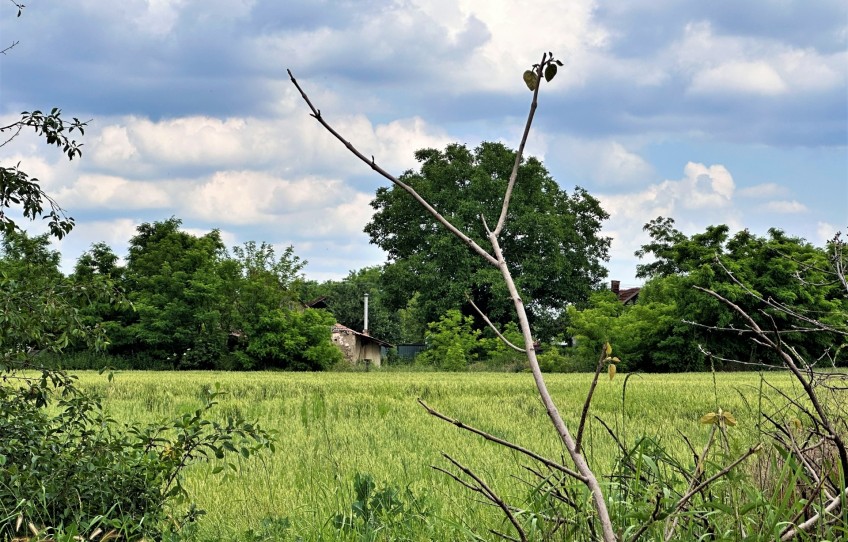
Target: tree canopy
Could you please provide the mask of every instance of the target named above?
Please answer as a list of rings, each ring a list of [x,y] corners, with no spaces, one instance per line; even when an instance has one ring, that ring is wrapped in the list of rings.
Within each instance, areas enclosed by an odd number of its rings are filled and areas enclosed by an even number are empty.
[[[596,199],[579,187],[570,194],[560,188],[538,159],[530,157],[520,167],[501,244],[522,297],[526,300],[529,316],[540,337],[550,337],[561,332],[565,305],[585,302],[593,288],[597,288],[607,274],[602,262],[608,261],[609,239],[600,235],[601,224],[608,216]],[[415,201],[397,186],[379,188],[371,204],[376,212],[365,228],[372,242],[387,252],[389,260],[383,282],[387,304],[394,309],[404,309],[417,293],[417,303],[427,322],[436,321],[449,310],[462,307],[465,314],[474,314],[466,302],[470,297],[494,322],[504,325],[512,319],[512,304],[498,270],[471,252],[442,227]],[[421,149],[415,155],[421,169],[404,173],[400,179],[411,186],[455,225],[480,244],[487,238],[483,218],[493,228],[501,209],[503,196],[515,158],[515,152],[500,143],[484,142],[473,150],[458,144],[449,145],[443,150]]]
[[[637,267],[637,275],[649,279],[641,291],[636,305],[624,307],[613,295],[596,294],[587,310],[571,309],[570,333],[577,338],[577,352],[585,358],[607,341],[612,342],[628,369],[660,371],[704,370],[710,368],[739,368],[746,364],[757,366],[774,362],[770,351],[747,340],[733,310],[697,288],[713,290],[743,309],[764,329],[780,329],[782,339],[792,343],[800,355],[817,360],[824,352],[836,364],[846,364],[845,353],[838,347],[845,339],[826,333],[807,333],[790,322],[788,313],[762,307],[757,299],[769,299],[826,324],[844,327],[848,306],[843,287],[832,271],[833,267],[828,247],[815,247],[803,239],[790,236],[778,229],[770,229],[765,237],[743,230],[732,235],[727,225],[709,226],[702,232],[687,236],[675,228],[673,219],[660,217],[644,225],[652,239],[635,254],[653,259]]]

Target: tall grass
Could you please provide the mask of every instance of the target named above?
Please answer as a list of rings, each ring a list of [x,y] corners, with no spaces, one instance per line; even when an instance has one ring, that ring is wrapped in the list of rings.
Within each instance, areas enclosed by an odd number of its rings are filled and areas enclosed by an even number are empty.
[[[566,455],[546,416],[529,374],[376,372],[365,373],[122,372],[111,382],[96,373],[78,372],[83,386],[98,391],[109,414],[118,420],[153,421],[198,408],[202,389],[220,383],[225,395],[216,413],[222,417],[238,412],[279,434],[276,453],[240,461],[237,473],[225,480],[210,475],[216,465],[200,466],[190,471],[186,486],[207,514],[201,521],[197,535],[199,539],[233,539],[268,527],[267,518],[288,519],[287,535],[305,540],[361,539],[361,533],[337,530],[332,518],[349,512],[355,499],[353,480],[358,473],[370,475],[377,486],[394,488],[422,509],[425,520],[410,525],[383,525],[373,536],[377,539],[452,540],[471,539],[471,532],[486,533],[485,527],[503,525],[503,519],[493,507],[476,501],[467,491],[430,465],[442,465],[442,451],[471,467],[507,499],[524,499],[531,491],[522,467],[525,459],[428,416],[415,402],[419,397],[441,412],[553,458]],[[719,406],[740,421],[729,433],[741,448],[757,440],[760,404],[778,397],[767,389],[760,394],[759,375],[751,373],[711,374],[635,375],[626,383],[622,375],[597,387],[591,413],[603,419],[627,445],[643,435],[657,439],[682,462],[691,462],[691,454],[679,434],[686,434],[697,448],[710,431],[698,418]],[[548,375],[549,387],[568,423],[575,427],[589,382],[588,374]],[[615,443],[597,420],[589,419],[584,448],[591,465],[599,472],[611,472],[617,456]],[[770,374],[770,381],[784,388],[792,386],[788,376]]]

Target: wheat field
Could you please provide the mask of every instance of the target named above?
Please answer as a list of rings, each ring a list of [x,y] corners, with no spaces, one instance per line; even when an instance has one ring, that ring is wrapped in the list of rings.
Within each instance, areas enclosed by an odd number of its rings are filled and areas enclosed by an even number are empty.
[[[434,540],[491,539],[488,528],[502,528],[505,522],[498,512],[432,466],[449,467],[442,452],[470,467],[506,500],[523,500],[529,492],[526,458],[428,415],[416,400],[420,398],[442,413],[555,459],[564,454],[528,373],[454,373],[377,371],[364,373],[200,372],[119,372],[111,382],[102,374],[77,372],[82,386],[101,395],[105,411],[121,422],[156,422],[200,407],[202,390],[219,385],[224,394],[214,412],[221,417],[238,413],[277,433],[276,450],[248,459],[228,458],[239,470],[226,478],[212,473],[217,463],[195,465],[187,472],[186,487],[205,514],[197,524],[197,539],[207,540],[239,538],[309,540]],[[634,375],[626,381],[621,373],[612,381],[602,373],[590,413],[603,419],[625,445],[642,435],[657,437],[684,460],[689,452],[679,433],[686,434],[695,446],[706,437],[709,428],[699,424],[699,417],[720,407],[733,413],[739,424],[731,429],[730,438],[744,447],[757,438],[760,409],[768,410],[775,393],[762,385],[758,373]],[[393,488],[415,514],[367,534],[337,528],[336,516],[350,514],[355,497],[353,482],[357,475],[370,475],[378,488]],[[592,377],[587,374],[548,374],[547,383],[568,425],[574,429]],[[616,444],[600,423],[590,417],[586,434],[586,455],[596,472],[610,472],[616,457]],[[768,381],[786,390],[792,385],[786,374],[768,374]]]

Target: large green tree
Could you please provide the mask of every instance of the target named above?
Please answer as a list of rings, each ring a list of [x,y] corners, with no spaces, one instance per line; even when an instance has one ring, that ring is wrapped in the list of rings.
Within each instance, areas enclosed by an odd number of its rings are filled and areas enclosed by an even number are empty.
[[[761,310],[756,297],[770,299],[827,323],[843,326],[848,309],[848,303],[840,284],[829,274],[832,267],[827,249],[815,246],[800,238],[791,236],[778,229],[770,229],[766,236],[757,236],[745,229],[732,235],[726,225],[710,226],[703,232],[687,236],[675,229],[673,219],[660,217],[644,226],[652,240],[636,252],[639,257],[652,256],[653,260],[637,267],[637,276],[651,279],[640,298],[640,302],[655,302],[673,306],[675,313],[674,324],[663,341],[651,353],[654,368],[667,369],[705,368],[706,358],[701,351],[713,354],[713,362],[720,366],[728,365],[728,360],[756,363],[769,362],[771,353],[750,341],[740,340],[740,330],[732,326],[736,320],[733,311],[696,288],[705,288],[715,291],[744,309],[765,329],[781,329],[783,339],[791,342],[801,355],[814,359],[827,350],[834,338],[825,333],[806,333],[802,330],[793,331],[789,316],[781,311]]]
[[[579,187],[570,194],[561,189],[539,160],[529,157],[520,167],[501,244],[518,288],[527,305],[529,316],[540,337],[550,337],[561,332],[565,305],[584,302],[607,274],[602,262],[607,261],[610,240],[600,235],[601,224],[608,216],[596,199]],[[474,314],[466,302],[469,297],[494,321],[502,325],[513,318],[512,304],[499,270],[483,261],[436,222],[426,210],[394,184],[389,188],[380,188],[371,204],[376,212],[365,229],[373,242],[387,252],[389,260],[383,281],[387,304],[394,309],[404,309],[416,293],[418,305],[427,321],[435,321],[449,310],[460,308],[467,314]],[[407,171],[400,179],[412,187],[445,217],[479,244],[485,244],[487,238],[482,218],[493,228],[501,209],[504,193],[515,159],[515,152],[500,143],[485,142],[473,150],[458,144],[449,145],[444,150],[424,149],[414,154],[420,165],[419,171]]]
[[[217,229],[198,238],[180,229],[181,221],[175,217],[161,222],[145,223],[138,226],[137,233],[130,242],[124,281],[128,297],[136,309],[129,314],[126,325],[131,344],[116,345],[118,353],[139,355],[155,362],[170,358],[178,368],[199,368],[210,367],[225,353],[228,330],[222,326],[222,309],[225,305],[224,280],[220,272],[220,262],[226,252]]]

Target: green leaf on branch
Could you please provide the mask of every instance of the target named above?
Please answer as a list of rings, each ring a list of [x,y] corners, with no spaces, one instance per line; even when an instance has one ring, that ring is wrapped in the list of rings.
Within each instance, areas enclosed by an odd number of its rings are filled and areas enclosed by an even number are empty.
[[[551,63],[545,68],[544,76],[547,82],[549,82],[554,78],[557,73],[557,64]]]
[[[535,72],[531,70],[526,70],[523,75],[523,79],[525,83],[530,91],[535,91],[538,85],[538,78]]]

